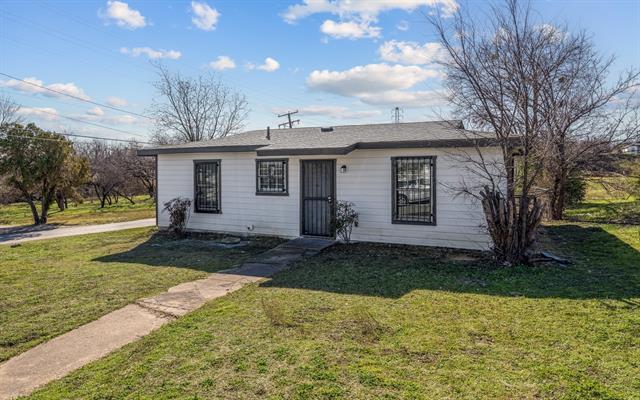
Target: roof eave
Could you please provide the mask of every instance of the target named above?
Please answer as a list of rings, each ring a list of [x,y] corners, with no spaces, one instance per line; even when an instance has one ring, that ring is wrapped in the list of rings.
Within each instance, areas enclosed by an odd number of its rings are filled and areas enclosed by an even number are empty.
[[[238,145],[236,146],[210,146],[176,147],[164,147],[141,149],[137,149],[137,156],[154,156],[160,154],[170,154],[193,153],[206,153],[229,152],[253,152],[265,145]]]
[[[341,147],[295,148],[271,149],[264,145],[218,146],[180,147],[153,148],[136,150],[139,156],[151,156],[161,154],[204,153],[209,152],[213,153],[222,152],[251,152],[256,151],[258,156],[314,155],[345,155],[357,149],[388,149],[411,148],[442,148],[465,147],[500,147],[500,141],[495,138],[462,138],[457,139],[416,140],[400,141],[360,142]],[[519,138],[512,138],[508,143],[512,146],[519,144]]]

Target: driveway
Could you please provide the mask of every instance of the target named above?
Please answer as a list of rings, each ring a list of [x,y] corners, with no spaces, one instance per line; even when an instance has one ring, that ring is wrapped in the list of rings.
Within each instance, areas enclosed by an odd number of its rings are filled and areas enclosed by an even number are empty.
[[[53,225],[33,226],[5,227],[0,227],[0,245],[11,245],[29,241],[62,237],[114,231],[135,228],[147,227],[155,225],[155,218],[106,224],[79,226],[57,226]]]

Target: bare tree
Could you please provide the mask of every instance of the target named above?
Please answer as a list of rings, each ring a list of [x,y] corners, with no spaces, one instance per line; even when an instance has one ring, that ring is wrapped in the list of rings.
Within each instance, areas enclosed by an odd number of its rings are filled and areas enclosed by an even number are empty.
[[[122,174],[120,165],[116,162],[117,156],[117,150],[115,146],[111,146],[106,143],[96,140],[78,146],[82,154],[89,160],[91,169],[90,174],[90,184],[95,194],[100,202],[100,207],[104,208],[107,204],[111,205],[117,198],[117,190],[128,178]]]
[[[134,204],[136,195],[147,194],[152,198],[155,191],[155,163],[150,159],[136,156],[135,144],[128,146],[105,143],[97,140],[92,142],[77,143],[78,150],[89,160],[91,169],[90,174],[91,178],[89,184],[93,192],[100,202],[101,208],[118,202],[121,197]]]
[[[562,219],[566,205],[566,197],[571,177],[595,172],[602,161],[608,160],[608,155],[638,140],[640,130],[639,105],[636,99],[639,75],[637,71],[626,72],[612,85],[607,84],[614,58],[603,59],[596,51],[592,40],[583,32],[576,34],[568,33],[567,29],[548,29],[547,34],[553,37],[549,51],[557,59],[561,60],[561,65],[542,81],[543,85],[542,95],[547,133],[550,137],[551,148],[547,158],[545,176],[548,190],[549,214],[552,219]]]
[[[18,114],[21,107],[16,103],[8,96],[0,96],[0,127],[15,123],[21,123],[22,121]]]
[[[455,113],[468,122],[467,126],[476,132],[469,135],[477,140],[491,136],[502,150],[499,159],[487,158],[478,146],[477,154],[466,157],[467,167],[483,178],[485,186],[481,191],[476,187],[461,187],[460,191],[475,196],[481,200],[484,209],[488,230],[492,238],[494,254],[499,261],[514,263],[526,262],[536,239],[536,233],[541,220],[543,207],[536,190],[536,183],[543,172],[546,153],[550,147],[549,136],[545,134],[544,106],[542,96],[543,82],[562,62],[547,54],[552,39],[531,17],[530,9],[514,0],[508,0],[504,7],[494,6],[487,18],[476,19],[460,11],[450,20],[430,17],[448,57],[443,63],[447,77],[446,82]]]
[[[144,157],[136,155],[136,145],[133,145],[126,149],[124,164],[124,168],[127,174],[135,180],[139,186],[142,186],[151,199],[155,197],[156,166],[154,157]]]
[[[154,84],[160,98],[152,103],[151,112],[155,118],[156,132],[155,141],[160,143],[183,142],[189,142],[219,138],[240,131],[243,127],[249,112],[247,100],[245,96],[227,86],[214,75],[208,74],[193,78],[186,77],[177,72],[173,73],[169,71],[162,65],[158,65],[158,79]]]

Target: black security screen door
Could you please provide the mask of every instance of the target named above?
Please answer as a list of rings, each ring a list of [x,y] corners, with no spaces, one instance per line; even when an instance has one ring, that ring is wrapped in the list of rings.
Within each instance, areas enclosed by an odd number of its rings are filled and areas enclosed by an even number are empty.
[[[301,214],[302,219],[301,226],[302,235],[323,236],[333,236],[332,219],[334,211],[335,187],[335,160],[302,160],[301,165]]]

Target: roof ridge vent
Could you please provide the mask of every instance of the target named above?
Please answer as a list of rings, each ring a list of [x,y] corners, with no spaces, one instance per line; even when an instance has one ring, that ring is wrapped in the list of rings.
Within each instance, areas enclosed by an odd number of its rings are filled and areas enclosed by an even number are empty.
[[[320,130],[321,132],[325,132],[325,133],[329,132],[333,132],[334,131],[334,127],[330,126],[331,127],[321,127]]]

